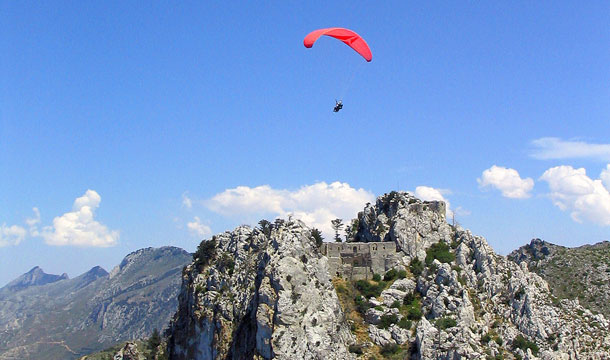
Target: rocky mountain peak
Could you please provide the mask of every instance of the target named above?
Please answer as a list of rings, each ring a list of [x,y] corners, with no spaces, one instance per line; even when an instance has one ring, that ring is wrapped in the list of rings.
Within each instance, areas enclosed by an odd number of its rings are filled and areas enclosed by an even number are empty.
[[[426,255],[425,251],[429,246],[442,240],[450,243],[452,235],[452,228],[446,221],[446,204],[441,201],[423,201],[406,192],[397,192],[393,191],[379,197],[374,205],[367,204],[362,212],[358,213],[357,223],[358,229],[355,237],[355,241],[363,242],[394,241],[408,259],[416,257],[423,261]]]
[[[48,274],[43,271],[38,265],[31,269],[31,270],[12,281],[3,288],[4,289],[12,291],[17,291],[25,289],[32,286],[39,286],[49,284],[57,281],[64,280],[69,278],[67,274],[58,275]]]
[[[521,247],[515,250],[508,255],[509,259],[510,259],[519,263],[524,262],[531,263],[532,261],[536,261],[541,260],[548,256],[553,252],[560,248],[559,246],[552,244],[546,242],[538,238],[535,238],[531,240],[530,244]]]
[[[82,276],[83,283],[87,284],[92,282],[98,279],[99,278],[108,276],[109,274],[106,270],[99,266],[95,266],[81,276]]]
[[[131,269],[140,269],[142,264],[148,262],[163,262],[165,258],[179,257],[189,254],[184,249],[171,246],[163,246],[165,247],[156,248],[150,247],[137,250],[130,253],[122,260],[120,264],[116,266],[110,271],[109,276],[111,279],[115,277],[120,273],[127,273],[131,271]]]

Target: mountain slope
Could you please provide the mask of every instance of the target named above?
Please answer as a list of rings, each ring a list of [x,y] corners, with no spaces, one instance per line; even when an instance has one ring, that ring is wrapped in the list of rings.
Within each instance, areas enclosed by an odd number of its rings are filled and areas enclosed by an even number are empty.
[[[573,248],[568,248],[537,239],[533,239],[530,244],[521,247],[507,256],[516,263],[526,263],[531,271],[535,272],[547,281],[553,294],[559,298],[576,299],[584,306],[596,312],[604,314],[606,318],[610,317],[610,242],[605,242]]]
[[[21,359],[25,358],[48,359],[72,359],[107,347],[119,341],[148,336],[154,328],[163,329],[176,309],[181,270],[192,258],[190,254],[181,249],[170,247],[141,249],[129,255],[109,273],[97,266],[77,277],[36,286],[29,286],[17,291],[3,289],[0,294],[0,359]]]

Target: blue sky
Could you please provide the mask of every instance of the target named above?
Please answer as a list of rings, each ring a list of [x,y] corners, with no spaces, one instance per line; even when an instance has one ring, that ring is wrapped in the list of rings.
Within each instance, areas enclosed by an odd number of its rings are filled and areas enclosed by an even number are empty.
[[[0,205],[0,286],[39,264],[46,272],[77,275],[98,264],[109,270],[129,252],[147,246],[177,245],[192,252],[202,237],[266,217],[294,215],[322,228],[330,217],[353,218],[363,202],[397,188],[448,200],[460,223],[486,238],[497,251],[504,254],[536,237],[568,247],[610,239],[610,3],[603,1],[577,2],[378,2],[236,3],[218,2],[53,2],[5,1],[0,6]],[[302,38],[315,28],[343,26],[357,31],[371,46],[374,60],[369,64],[339,41],[323,37],[310,49],[303,48]],[[342,98],[345,108],[336,114],[331,111],[336,98]]]

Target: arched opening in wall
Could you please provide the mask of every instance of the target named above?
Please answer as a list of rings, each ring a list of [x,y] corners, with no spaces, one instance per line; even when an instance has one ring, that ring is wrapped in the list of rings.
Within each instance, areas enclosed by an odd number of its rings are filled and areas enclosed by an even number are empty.
[[[359,266],[359,263],[356,259],[353,263],[353,266]]]
[[[353,252],[356,253],[357,253],[357,248],[355,245],[353,248]]]
[[[377,245],[374,245],[372,248],[372,250],[377,250]]]

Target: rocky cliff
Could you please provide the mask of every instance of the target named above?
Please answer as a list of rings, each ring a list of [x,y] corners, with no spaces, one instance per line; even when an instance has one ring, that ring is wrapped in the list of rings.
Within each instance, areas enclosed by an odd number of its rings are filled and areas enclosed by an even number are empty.
[[[393,269],[370,280],[331,279],[328,272],[327,259],[321,255],[308,228],[298,221],[285,222],[280,220],[257,229],[240,227],[202,242],[193,262],[183,271],[179,307],[171,326],[168,351],[172,359],[346,359],[360,356],[364,358],[463,359],[608,359],[610,349],[609,322],[601,315],[594,315],[574,301],[557,299],[551,293],[547,284],[540,276],[494,252],[485,239],[459,227],[454,228],[445,222],[445,205],[441,202],[423,202],[406,193],[393,192],[379,198],[374,205],[368,204],[353,223],[358,229],[354,240],[362,242],[396,241],[401,262]]]
[[[580,304],[596,312],[602,313],[606,318],[610,317],[610,242],[605,241],[592,245],[588,245],[572,248],[560,246],[538,239],[533,239],[529,244],[521,247],[507,256],[516,263],[525,263],[531,271],[535,272],[548,282],[552,293],[559,298],[578,300]]]
[[[180,276],[183,266],[193,258],[184,250],[171,247],[151,248],[139,250],[130,254],[110,274],[100,267],[94,267],[86,273],[72,279],[66,278],[49,282],[31,281],[24,287],[7,286],[0,291],[0,359],[72,359],[107,347],[123,340],[148,337],[155,327],[161,330],[165,328],[177,307],[177,297],[180,287]]]
[[[262,229],[254,229],[244,226],[217,236],[201,244],[195,262],[185,268],[178,312],[170,328],[169,351],[170,359],[261,359],[265,358],[298,359],[347,359],[352,357],[347,348],[354,338],[346,323],[328,272],[327,259],[319,254],[310,230],[302,222],[277,222]]]

